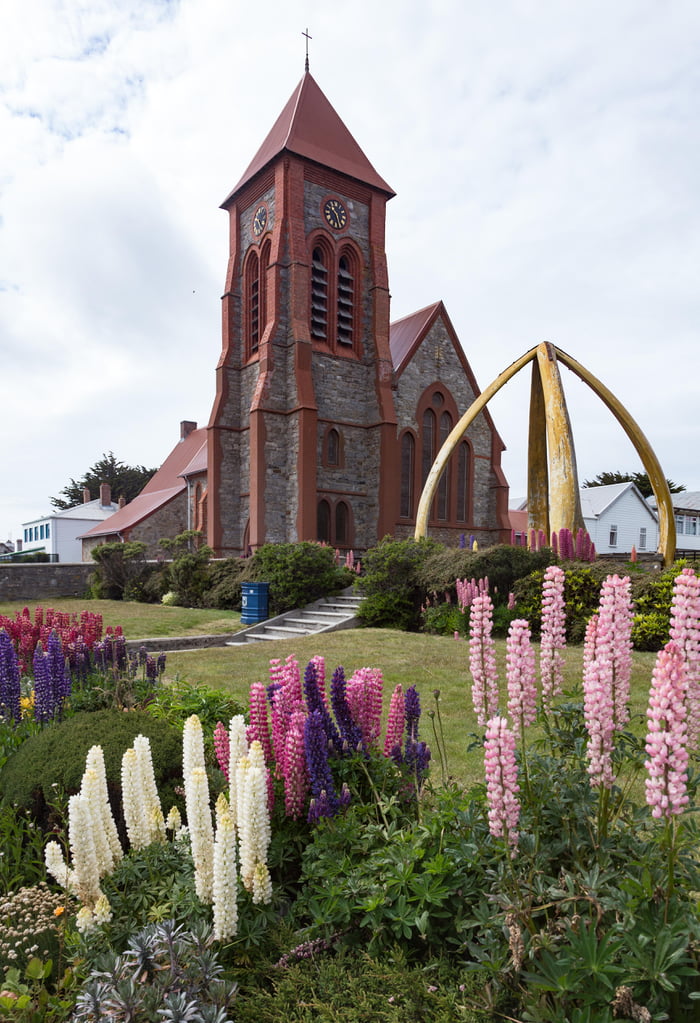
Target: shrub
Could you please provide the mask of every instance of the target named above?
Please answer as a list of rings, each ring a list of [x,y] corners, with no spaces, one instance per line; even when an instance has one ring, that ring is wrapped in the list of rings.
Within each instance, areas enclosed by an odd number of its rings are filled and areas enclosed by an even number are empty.
[[[645,613],[633,615],[632,638],[633,645],[636,650],[653,652],[661,650],[668,641],[669,637],[669,617],[658,611],[653,611]]]
[[[92,596],[97,599],[108,599],[115,600],[128,599],[142,584],[150,570],[146,560],[147,545],[139,540],[124,543],[118,542],[103,544],[93,549],[92,556],[98,567],[93,575],[92,588]]]
[[[441,545],[429,538],[398,540],[386,536],[378,545],[367,552],[363,561],[364,571],[361,584],[364,598],[358,613],[359,622],[366,626],[415,630],[419,627],[423,591],[419,582],[419,570],[431,554],[441,549]]]
[[[583,567],[565,567],[565,593],[566,637],[568,642],[579,643],[583,641],[587,621],[598,607],[602,582],[612,569],[611,564],[600,563]],[[528,619],[533,636],[538,636],[541,628],[541,605],[544,571],[539,570],[526,577],[517,581],[514,588],[516,617]]]
[[[241,610],[241,583],[246,575],[250,559],[229,558],[211,563],[209,573],[209,588],[207,594],[207,606],[222,609]]]
[[[354,576],[348,569],[335,565],[335,553],[332,548],[313,542],[306,541],[299,543],[265,544],[254,553],[250,566],[251,575],[258,581],[269,582],[270,614],[275,615],[301,607],[327,594],[337,592],[352,583]]]
[[[439,546],[427,556],[417,573],[417,581],[426,594],[448,592],[455,596],[455,579],[475,579],[488,578],[490,595],[495,604],[506,604],[516,581],[537,570],[543,570],[557,560],[549,547],[538,551],[514,545],[501,544],[477,551]]]
[[[167,811],[174,800],[173,787],[181,782],[182,772],[181,734],[175,727],[143,711],[102,710],[95,712],[80,712],[61,722],[51,724],[28,739],[10,757],[0,773],[0,789],[4,799],[29,812],[40,827],[48,828],[52,825],[51,808],[59,794],[70,795],[79,791],[87,753],[92,746],[97,744],[103,747],[110,801],[119,824],[121,812],[121,763],[123,754],[140,732],[150,739],[155,777]]]

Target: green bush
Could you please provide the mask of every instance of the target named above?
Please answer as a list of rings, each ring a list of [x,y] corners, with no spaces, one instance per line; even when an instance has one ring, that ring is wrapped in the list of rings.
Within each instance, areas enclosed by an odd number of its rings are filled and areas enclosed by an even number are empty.
[[[211,563],[209,571],[209,588],[207,594],[207,606],[222,609],[241,610],[241,585],[249,571],[249,559],[229,558],[224,560]]]
[[[111,804],[117,823],[121,823],[121,763],[124,752],[131,746],[136,735],[143,734],[150,740],[155,776],[166,814],[175,801],[173,789],[182,782],[182,740],[179,730],[167,722],[157,719],[145,711],[102,710],[95,712],[80,712],[62,721],[48,725],[39,733],[28,738],[9,758],[0,773],[0,792],[3,800],[29,812],[39,826],[46,828],[52,825],[51,808],[59,796],[74,794],[79,790],[87,753],[93,745],[102,745]]]
[[[335,565],[335,553],[333,549],[318,543],[305,541],[300,543],[266,544],[257,550],[251,560],[250,570],[255,580],[269,582],[270,616],[302,607],[328,594],[336,593],[352,583],[354,575],[345,568]]]
[[[117,542],[103,544],[93,549],[92,556],[98,567],[92,577],[92,596],[96,599],[107,599],[114,600],[129,599],[137,592],[150,571],[146,558],[147,545],[139,540],[125,543]]]
[[[439,546],[424,561],[417,574],[417,581],[426,594],[448,592],[455,598],[455,579],[479,579],[487,577],[489,581],[489,592],[495,605],[507,603],[509,593],[513,590],[515,582],[536,570],[543,570],[556,560],[549,547],[539,551],[531,551],[524,547],[501,544],[477,551]]]
[[[653,611],[645,613],[633,615],[632,638],[633,645],[635,650],[656,652],[662,649],[669,640],[669,616],[657,611]]]
[[[441,545],[429,538],[398,540],[386,536],[378,545],[367,552],[363,560],[362,592],[364,598],[357,615],[360,623],[367,626],[415,630],[419,628],[423,591],[418,579],[420,568],[431,554],[441,549]]]
[[[606,577],[615,571],[615,567],[605,563],[600,563],[581,567],[572,566],[564,568],[565,576],[565,586],[564,590],[567,642],[578,643],[583,642],[587,621],[599,606],[600,590]],[[539,636],[541,629],[541,604],[544,570],[539,570],[526,577],[517,581],[514,588],[516,617],[526,619],[529,623],[533,636]]]

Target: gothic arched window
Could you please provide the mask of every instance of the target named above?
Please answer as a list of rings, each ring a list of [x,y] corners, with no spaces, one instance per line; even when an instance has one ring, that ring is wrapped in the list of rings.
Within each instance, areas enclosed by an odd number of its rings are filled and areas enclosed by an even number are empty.
[[[415,446],[414,436],[409,432],[405,432],[401,440],[401,473],[400,496],[400,517],[411,518],[413,514],[414,490]]]
[[[314,247],[312,254],[311,277],[311,319],[310,330],[312,338],[328,342],[328,293],[329,289],[328,272],[329,258],[321,245]]]
[[[442,521],[447,521],[450,517],[450,493],[451,459],[447,464],[440,479],[437,490],[437,518]],[[438,450],[441,448],[452,429],[452,420],[449,412],[443,412],[440,417],[440,423],[439,442],[437,446]]]
[[[335,510],[335,520],[334,543],[339,546],[345,546],[348,542],[348,536],[349,516],[347,504],[342,500],[337,503]]]
[[[318,503],[317,514],[317,538],[320,542],[331,543],[331,522],[330,507],[328,501],[324,499]]]
[[[470,468],[470,448],[467,441],[462,441],[458,447],[457,456],[457,494],[456,517],[459,522],[467,522],[469,518]]]
[[[337,428],[332,428],[328,431],[326,445],[326,461],[329,466],[336,467],[340,465],[340,436]]]
[[[352,346],[354,339],[355,298],[355,270],[352,259],[349,253],[345,252],[339,259],[337,279],[337,339],[340,344]]]
[[[260,336],[260,264],[258,253],[254,251],[249,254],[245,271],[245,287],[244,291],[247,356],[257,352]]]

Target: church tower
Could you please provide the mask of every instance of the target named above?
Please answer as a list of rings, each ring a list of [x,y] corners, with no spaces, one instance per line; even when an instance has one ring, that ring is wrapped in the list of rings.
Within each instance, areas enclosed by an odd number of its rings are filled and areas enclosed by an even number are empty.
[[[385,204],[395,193],[376,172],[307,70],[258,152],[222,206],[229,214],[230,246],[223,305],[223,346],[216,372],[216,394],[208,429],[207,537],[219,555],[232,556],[265,543],[324,539],[334,547],[364,549],[395,528],[398,503],[395,473],[379,471],[381,466],[397,465],[398,450],[389,331],[389,295],[385,245]]]

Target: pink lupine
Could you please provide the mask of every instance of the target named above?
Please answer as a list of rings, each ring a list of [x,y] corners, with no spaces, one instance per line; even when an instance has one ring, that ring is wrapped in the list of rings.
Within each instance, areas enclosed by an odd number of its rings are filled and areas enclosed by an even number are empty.
[[[326,690],[325,658],[321,655],[314,655],[311,659],[310,663],[314,665],[316,672],[317,686],[323,702],[328,706],[328,698]]]
[[[600,661],[596,659],[596,639],[601,623],[598,615],[593,615],[587,624],[584,646],[583,688],[584,696],[584,718],[588,734],[586,753],[591,786],[610,790],[613,783],[612,761],[614,726],[614,712],[611,662],[603,657]]]
[[[495,654],[495,645],[492,635],[492,625],[493,607],[490,597],[485,593],[474,598],[470,612],[470,629],[469,652],[470,670],[472,677],[472,702],[479,726],[485,728],[487,720],[495,714],[498,706],[498,679]]]
[[[654,670],[647,711],[648,727],[646,742],[648,760],[644,763],[648,774],[645,784],[647,804],[652,808],[652,816],[669,818],[681,813],[689,800],[686,790],[688,757],[687,744],[686,702],[687,687],[683,654],[675,642],[671,639],[658,654]]]
[[[225,725],[219,720],[215,726],[213,738],[215,752],[218,764],[228,783],[229,781],[229,736]]]
[[[507,726],[507,718],[494,716],[487,722],[484,749],[485,776],[487,793],[489,829],[492,836],[503,838],[510,847],[512,857],[516,855],[518,840],[518,827],[520,808],[518,797],[519,787],[517,781],[518,773],[515,752],[515,736]]]
[[[405,703],[403,690],[401,684],[397,684],[391,697],[388,715],[384,747],[384,755],[388,757],[392,755],[393,751],[401,746],[405,724]]]
[[[692,568],[686,567],[674,581],[670,621],[670,637],[680,649],[684,659],[687,688],[687,712],[688,742],[694,746],[700,736],[700,579]]]
[[[563,681],[563,657],[561,652],[566,646],[565,632],[564,590],[565,572],[558,566],[554,565],[547,568],[544,575],[542,599],[542,614],[540,656],[540,668],[543,705],[546,711],[550,708],[553,698],[561,692]]]
[[[259,682],[251,683],[249,698],[249,712],[250,722],[247,729],[247,737],[249,744],[255,741],[260,741],[267,764],[272,761],[273,755],[268,717],[267,694],[264,684]]]
[[[513,731],[516,737],[521,737],[525,726],[533,724],[536,719],[536,703],[537,699],[535,657],[535,653],[530,640],[531,635],[528,622],[523,619],[517,619],[510,623],[506,646],[506,672],[508,692],[508,711],[513,724]]]
[[[286,736],[283,773],[284,779],[285,803],[285,811],[288,816],[294,819],[299,819],[303,814],[310,789],[305,753],[304,734],[304,726],[306,718],[306,711],[299,709],[293,713]]]
[[[621,731],[629,720],[629,701],[632,666],[632,627],[633,621],[630,578],[621,578],[615,574],[607,577],[602,586],[599,605],[598,622],[595,639],[595,660],[610,666],[605,668],[609,676],[615,730]]]
[[[382,700],[382,690],[383,682],[381,670],[366,667],[356,670],[346,682],[346,698],[353,721],[360,728],[364,742],[368,747],[377,743],[381,730]]]

